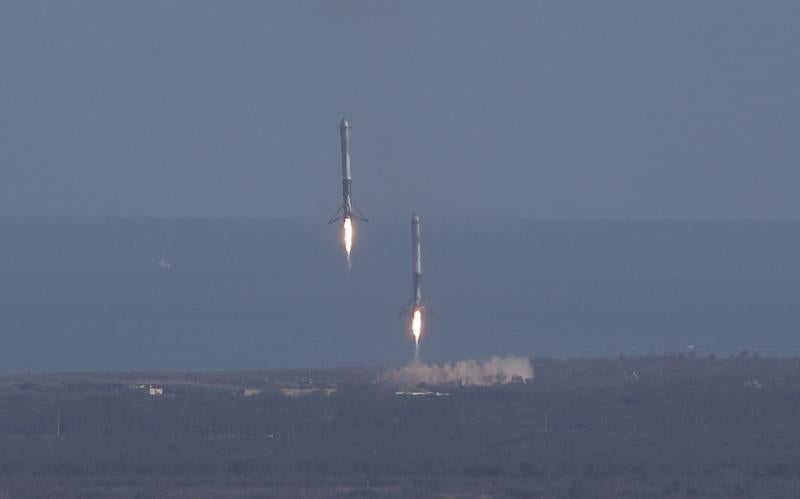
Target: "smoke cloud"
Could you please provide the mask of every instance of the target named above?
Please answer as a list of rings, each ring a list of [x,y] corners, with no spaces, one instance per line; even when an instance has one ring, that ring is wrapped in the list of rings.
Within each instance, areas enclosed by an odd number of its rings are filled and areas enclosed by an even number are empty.
[[[534,377],[534,370],[530,359],[526,357],[502,357],[494,356],[484,361],[469,360],[439,365],[416,362],[402,368],[389,370],[383,374],[381,381],[401,387],[410,387],[422,384],[435,385],[456,383],[462,385],[475,385],[480,386],[527,381]]]

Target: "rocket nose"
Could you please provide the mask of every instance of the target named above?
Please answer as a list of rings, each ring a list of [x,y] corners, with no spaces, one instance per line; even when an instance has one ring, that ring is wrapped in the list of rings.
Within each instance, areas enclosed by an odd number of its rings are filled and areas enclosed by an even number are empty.
[[[415,213],[412,214],[412,222],[415,223],[420,223],[420,218],[419,214],[415,212]]]
[[[345,118],[343,118],[340,123],[340,128],[343,129],[350,128],[350,124],[348,120]]]

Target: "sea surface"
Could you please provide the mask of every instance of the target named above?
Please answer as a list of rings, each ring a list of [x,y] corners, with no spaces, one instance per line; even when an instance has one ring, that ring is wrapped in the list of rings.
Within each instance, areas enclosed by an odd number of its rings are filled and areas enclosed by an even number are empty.
[[[261,219],[53,218],[0,218],[0,373],[113,370],[209,370],[294,367],[399,366],[414,355],[406,318],[397,316],[411,296],[410,228],[407,220],[375,221],[357,226],[352,269],[347,271],[338,226],[302,221]],[[568,222],[451,222],[426,218],[423,227],[423,293],[433,312],[426,319],[421,353],[424,361],[441,362],[500,355],[567,357],[609,357],[696,351],[696,355],[728,356],[746,350],[757,356],[800,356],[800,222]]]

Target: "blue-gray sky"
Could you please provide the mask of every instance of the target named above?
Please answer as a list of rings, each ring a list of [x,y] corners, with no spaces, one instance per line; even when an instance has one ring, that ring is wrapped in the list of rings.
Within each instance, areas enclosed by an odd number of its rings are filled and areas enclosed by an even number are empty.
[[[796,1],[705,1],[345,2],[159,1],[139,2],[15,0],[0,3],[0,215],[267,216],[328,220],[340,201],[337,124],[344,115],[352,120],[355,203],[374,218],[405,217],[413,210],[440,217],[581,218],[800,218],[800,4]]]

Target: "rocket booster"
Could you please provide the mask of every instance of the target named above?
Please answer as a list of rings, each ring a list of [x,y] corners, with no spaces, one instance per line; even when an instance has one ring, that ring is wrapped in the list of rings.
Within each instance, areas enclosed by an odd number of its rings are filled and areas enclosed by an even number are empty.
[[[413,308],[418,309],[423,307],[421,289],[422,265],[421,240],[421,220],[418,214],[414,213],[411,220],[412,244],[412,266]]]
[[[421,239],[421,227],[422,223],[419,214],[413,213],[411,221],[412,259],[412,296],[407,305],[398,315],[412,314],[416,311],[430,310],[422,300],[422,262]]]
[[[350,122],[346,119],[342,119],[339,126],[341,150],[342,184],[342,191],[343,201],[336,213],[328,222],[331,223],[341,219],[351,219],[355,218],[365,222],[369,221],[358,209],[353,206],[352,199],[352,177],[350,147]]]
[[[342,119],[340,126],[341,160],[342,168],[343,204],[344,217],[348,217],[352,212],[352,177],[350,153],[350,126],[348,120]]]

